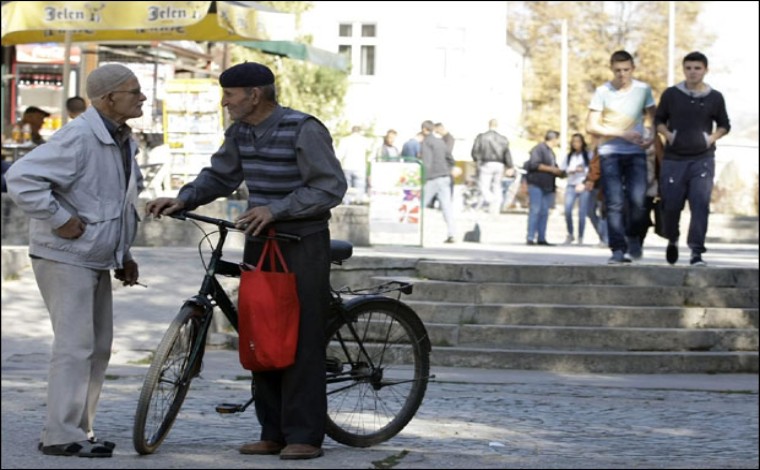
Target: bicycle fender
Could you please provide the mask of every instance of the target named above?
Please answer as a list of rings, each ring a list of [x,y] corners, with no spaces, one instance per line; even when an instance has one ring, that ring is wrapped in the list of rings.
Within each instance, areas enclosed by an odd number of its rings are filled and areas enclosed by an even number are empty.
[[[354,319],[356,315],[351,312],[357,308],[369,304],[379,304],[389,310],[393,310],[404,311],[409,321],[417,324],[421,331],[424,331],[425,348],[429,353],[432,348],[430,342],[429,336],[423,322],[412,308],[400,300],[379,295],[363,295],[348,300],[344,302],[342,307],[346,315],[350,319]],[[329,322],[328,326],[331,327],[336,323],[342,322],[343,318],[339,316],[334,318]]]
[[[204,296],[200,295],[196,295],[192,297],[185,300],[182,306],[190,305],[194,305],[199,307],[203,309],[204,313],[208,313],[212,311],[213,308],[209,300]]]

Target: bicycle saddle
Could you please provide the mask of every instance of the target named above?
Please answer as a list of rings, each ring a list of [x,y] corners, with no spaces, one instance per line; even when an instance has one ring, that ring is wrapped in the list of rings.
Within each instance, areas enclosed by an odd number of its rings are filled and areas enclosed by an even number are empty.
[[[352,256],[353,249],[353,245],[349,242],[341,240],[330,240],[330,259],[332,263],[340,264],[344,261],[348,259]]]

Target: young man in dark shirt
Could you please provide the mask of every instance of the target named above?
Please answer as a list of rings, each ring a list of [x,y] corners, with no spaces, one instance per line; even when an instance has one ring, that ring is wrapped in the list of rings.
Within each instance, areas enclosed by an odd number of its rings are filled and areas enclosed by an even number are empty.
[[[678,245],[680,216],[686,200],[689,201],[691,215],[687,243],[691,251],[690,265],[695,266],[706,266],[701,255],[707,250],[704,246],[708,223],[709,207],[715,172],[715,142],[729,132],[730,124],[723,95],[703,81],[708,71],[708,58],[700,52],[691,52],[683,58],[684,81],[665,90],[656,112],[655,121],[657,129],[667,140],[660,172],[660,190],[663,206],[664,231],[669,241],[666,251],[666,259],[671,265],[678,261]]]

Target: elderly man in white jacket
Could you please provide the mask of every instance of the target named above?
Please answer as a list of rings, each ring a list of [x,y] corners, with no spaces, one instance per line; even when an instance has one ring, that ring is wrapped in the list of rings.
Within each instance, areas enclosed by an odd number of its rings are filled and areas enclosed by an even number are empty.
[[[111,351],[113,332],[110,270],[115,269],[115,277],[126,285],[137,285],[138,267],[130,254],[130,246],[135,236],[138,219],[136,208],[139,172],[135,159],[137,144],[126,121],[142,115],[142,105],[146,98],[135,75],[125,65],[109,64],[95,69],[87,78],[87,92],[92,104],[88,110],[55,133],[48,142],[36,148],[14,164],[6,174],[9,195],[30,218],[30,238],[29,251],[36,280],[51,319],[54,335],[48,382],[47,417],[39,448],[45,455],[77,455],[83,457],[111,457],[114,444],[94,438],[93,422]]]

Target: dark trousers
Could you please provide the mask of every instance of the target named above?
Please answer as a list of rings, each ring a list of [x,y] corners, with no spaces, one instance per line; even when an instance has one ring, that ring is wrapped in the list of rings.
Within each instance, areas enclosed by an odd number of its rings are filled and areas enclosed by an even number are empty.
[[[303,237],[299,243],[279,242],[280,247],[288,267],[296,276],[301,312],[296,360],[294,365],[281,371],[254,373],[256,414],[262,427],[261,439],[290,444],[308,444],[321,447],[324,437],[327,410],[324,331],[329,301],[329,281],[330,263],[329,258],[330,236],[328,229]],[[244,260],[250,264],[256,264],[264,244],[248,242],[245,247]]]
[[[706,251],[704,244],[708,227],[709,208],[715,173],[715,161],[713,157],[707,157],[695,160],[663,160],[661,169],[659,186],[662,202],[663,214],[663,227],[665,235],[670,241],[677,241],[680,235],[680,217],[686,201],[688,199],[691,216],[687,240],[687,244],[692,252],[700,254]]]

